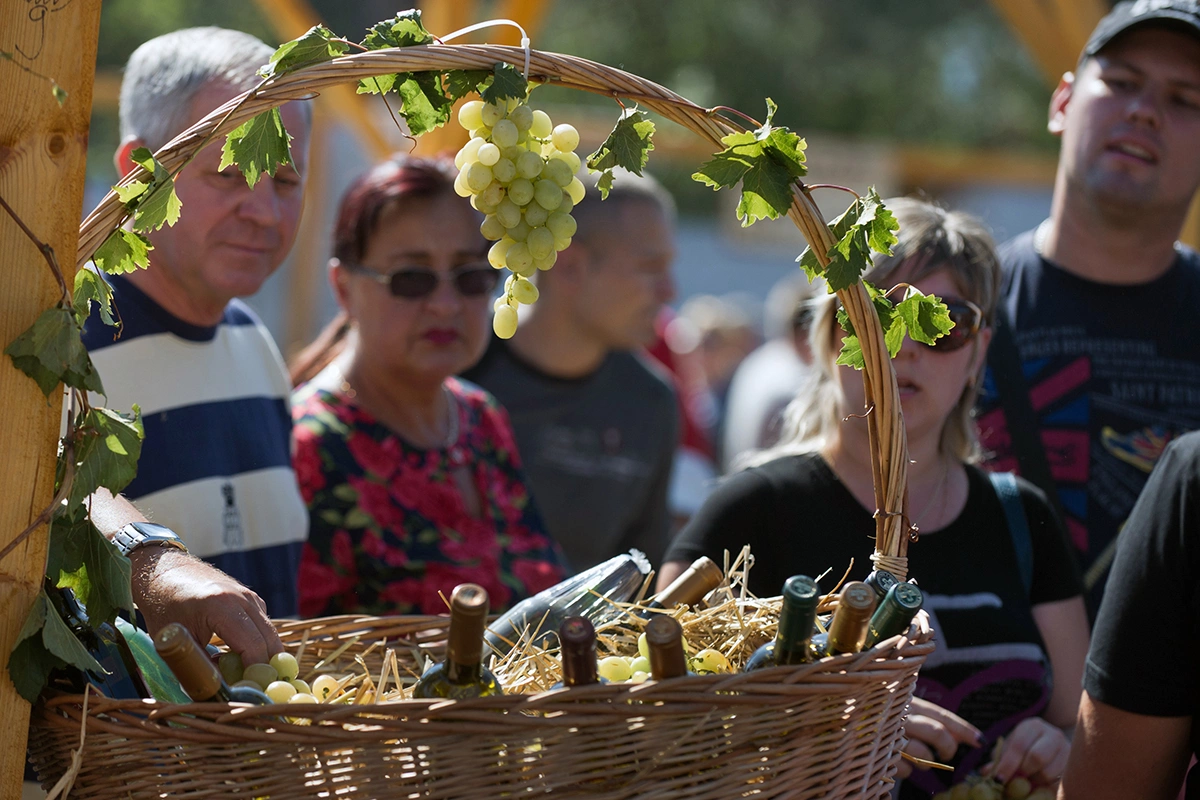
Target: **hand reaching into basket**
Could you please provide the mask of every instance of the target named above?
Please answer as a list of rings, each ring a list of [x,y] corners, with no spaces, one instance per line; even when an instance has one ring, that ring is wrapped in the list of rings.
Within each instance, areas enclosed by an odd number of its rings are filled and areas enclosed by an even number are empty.
[[[909,740],[904,752],[910,756],[929,761],[950,761],[960,745],[979,747],[982,743],[982,733],[974,726],[957,715],[931,702],[918,698],[912,698],[908,719],[905,724],[905,734]],[[908,777],[916,766],[905,758],[899,762],[897,777],[901,779]]]
[[[1017,775],[1025,776],[1035,785],[1048,785],[1057,783],[1064,773],[1070,748],[1070,741],[1064,731],[1039,717],[1031,717],[1020,722],[1000,744],[991,761],[980,769],[981,774],[994,777],[1002,783]]]

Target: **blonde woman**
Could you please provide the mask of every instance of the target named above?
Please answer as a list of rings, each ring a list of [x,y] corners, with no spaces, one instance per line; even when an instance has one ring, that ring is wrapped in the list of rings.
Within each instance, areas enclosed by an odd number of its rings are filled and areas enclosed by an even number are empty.
[[[906,341],[894,362],[908,438],[910,514],[922,537],[909,551],[910,571],[918,578],[937,631],[939,647],[921,673],[917,695],[937,705],[917,704],[908,726],[911,754],[951,762],[957,767],[951,781],[930,772],[917,773],[904,783],[900,798],[928,797],[980,768],[1005,781],[1020,773],[1041,784],[1060,778],[1070,744],[1064,730],[1074,725],[1088,634],[1081,587],[1062,527],[1042,494],[1018,479],[1019,509],[1027,528],[1024,538],[1009,529],[1004,507],[989,477],[974,465],[978,450],[971,415],[987,349],[1000,278],[992,238],[973,218],[910,199],[888,201],[900,222],[900,242],[892,256],[878,258],[867,279],[883,289],[905,283],[945,300],[956,326],[933,346]],[[788,410],[783,442],[725,481],[670,546],[659,580],[662,586],[701,554],[717,560],[749,543],[755,558],[750,589],[761,595],[777,595],[785,578],[795,573],[840,575],[852,558],[859,579],[869,570],[875,507],[861,374],[834,364],[842,342],[834,296],[829,296],[812,323],[813,375]],[[1005,736],[1002,756],[989,764],[992,744]]]

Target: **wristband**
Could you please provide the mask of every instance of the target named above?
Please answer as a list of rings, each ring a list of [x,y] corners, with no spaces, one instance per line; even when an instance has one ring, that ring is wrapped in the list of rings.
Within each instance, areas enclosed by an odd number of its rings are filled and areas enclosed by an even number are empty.
[[[158,546],[173,547],[188,553],[187,547],[177,534],[165,526],[146,522],[132,522],[119,529],[113,537],[112,542],[121,552],[124,556],[128,557],[132,551],[140,547],[153,545]]]

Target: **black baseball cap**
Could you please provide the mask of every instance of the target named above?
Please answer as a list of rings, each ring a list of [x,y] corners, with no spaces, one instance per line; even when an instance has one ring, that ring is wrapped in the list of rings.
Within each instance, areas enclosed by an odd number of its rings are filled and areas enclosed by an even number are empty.
[[[1116,5],[1111,12],[1098,23],[1087,43],[1084,52],[1084,56],[1094,56],[1120,34],[1136,26],[1149,23],[1156,23],[1174,27],[1200,38],[1200,0],[1124,0]]]

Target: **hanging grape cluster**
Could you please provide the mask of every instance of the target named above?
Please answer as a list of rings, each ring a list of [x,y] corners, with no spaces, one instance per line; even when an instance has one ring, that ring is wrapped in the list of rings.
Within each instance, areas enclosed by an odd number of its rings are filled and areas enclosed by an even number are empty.
[[[457,120],[472,136],[454,158],[459,171],[455,184],[457,194],[470,198],[472,206],[486,215],[480,229],[485,238],[494,242],[487,256],[493,268],[510,270],[503,294],[496,300],[493,327],[499,338],[511,338],[518,327],[517,304],[531,304],[538,299],[538,289],[528,278],[540,270],[549,270],[555,263],[558,252],[568,247],[577,227],[570,210],[585,196],[585,186],[576,176],[582,160],[574,152],[580,140],[577,130],[569,124],[554,125],[546,112],[531,109],[526,102],[512,99],[499,103],[467,102],[460,109]]]

